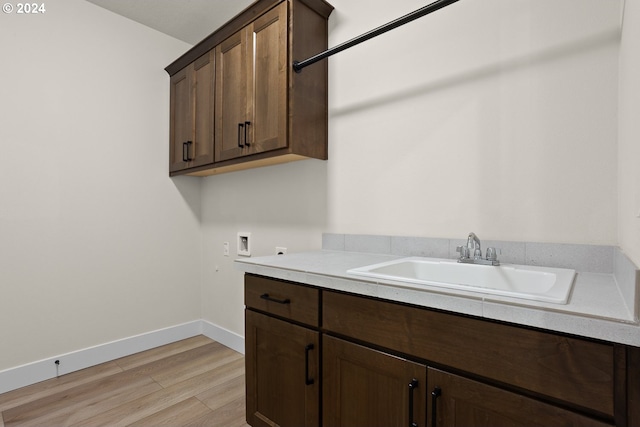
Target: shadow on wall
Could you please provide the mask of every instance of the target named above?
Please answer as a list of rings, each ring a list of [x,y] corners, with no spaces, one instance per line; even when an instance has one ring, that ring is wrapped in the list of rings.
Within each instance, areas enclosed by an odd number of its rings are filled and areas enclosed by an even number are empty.
[[[391,94],[373,99],[369,99],[343,107],[330,110],[330,116],[343,116],[398,102],[403,102],[408,99],[422,97],[422,96],[498,75],[517,71],[533,65],[548,63],[578,55],[610,45],[620,43],[620,30],[611,30],[574,42],[557,45],[552,48],[530,53],[473,69],[467,70],[427,84],[395,92]]]
[[[202,218],[202,209],[201,196],[202,178],[189,176],[177,176],[170,178],[172,181],[175,187],[180,194],[185,203],[189,208],[196,220],[200,223]]]
[[[253,227],[276,228],[325,229],[327,218],[327,161],[309,159],[289,163],[246,170],[204,178],[202,193],[203,223],[214,222],[218,224],[226,224],[233,228],[242,226]]]

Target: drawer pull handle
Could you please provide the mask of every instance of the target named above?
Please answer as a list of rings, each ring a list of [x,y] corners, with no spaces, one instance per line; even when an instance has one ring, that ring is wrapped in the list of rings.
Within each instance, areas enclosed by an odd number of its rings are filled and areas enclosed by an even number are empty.
[[[431,427],[436,427],[437,423],[437,399],[441,396],[442,392],[440,387],[435,387],[431,393],[432,397],[432,412],[431,414],[432,418],[431,423]]]
[[[417,388],[419,383],[417,379],[414,378],[408,385],[409,389],[409,409],[408,407],[409,415],[409,427],[418,427],[417,423],[415,423],[413,418],[414,410],[414,389]]]
[[[314,384],[314,379],[309,378],[309,352],[314,349],[314,345],[312,344],[308,344],[305,348],[305,383],[306,385],[310,385]]]
[[[265,293],[260,296],[261,299],[265,299],[265,300],[274,302],[285,305],[291,303],[290,299],[279,299],[271,297],[268,293]]]

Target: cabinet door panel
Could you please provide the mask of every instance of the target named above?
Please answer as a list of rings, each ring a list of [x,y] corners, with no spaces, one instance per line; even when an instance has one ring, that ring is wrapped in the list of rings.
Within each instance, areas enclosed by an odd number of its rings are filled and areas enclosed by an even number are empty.
[[[243,126],[246,119],[246,99],[247,77],[245,56],[246,46],[246,31],[243,29],[228,38],[216,48],[216,92],[215,96],[216,128],[215,161],[222,161],[231,159],[241,156],[244,143],[244,130]]]
[[[318,376],[319,368],[319,332],[298,326],[248,310],[245,310],[246,326],[246,352],[247,422],[254,427],[267,426],[298,427],[319,425],[319,394],[320,380]]]
[[[443,426],[478,427],[512,427],[521,426],[538,427],[569,426],[602,427],[610,425],[600,421],[548,404],[475,381],[434,369],[428,368],[428,390],[430,394],[438,386],[441,394],[436,401],[436,423],[432,421],[434,411],[433,400],[429,399],[428,409],[430,427]]]
[[[213,115],[214,111],[214,66],[215,60],[213,50],[195,61],[194,66],[194,72],[195,114],[194,121],[195,133],[193,149],[193,158],[192,167],[213,163],[214,159],[214,119]]]
[[[410,415],[418,427],[425,427],[426,366],[325,335],[323,339],[323,425],[334,427],[389,427],[410,425]],[[413,413],[409,415],[411,394],[413,395]],[[409,385],[413,379],[418,380],[411,392]]]
[[[248,88],[248,116],[252,123],[250,127],[250,138],[251,144],[248,148],[249,153],[257,153],[286,147],[287,91],[287,2],[283,2],[277,7],[256,20],[251,26],[250,36],[248,40],[248,51],[252,53],[253,71]]]
[[[193,70],[193,65],[190,65],[178,73],[171,77],[170,84],[170,119],[171,123],[170,148],[170,172],[184,169],[188,167],[187,155],[186,150],[191,148],[184,145],[187,141],[193,141],[192,110],[191,102],[192,96],[192,89],[191,74]]]

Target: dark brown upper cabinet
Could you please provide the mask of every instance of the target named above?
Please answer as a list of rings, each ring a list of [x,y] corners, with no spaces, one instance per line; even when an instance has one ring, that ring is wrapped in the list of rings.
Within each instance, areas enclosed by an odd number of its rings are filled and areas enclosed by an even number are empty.
[[[287,115],[287,3],[283,2],[246,27],[227,39],[216,48],[216,59],[219,64],[216,75],[216,134],[215,157],[216,161],[223,161],[240,157],[287,147],[286,127]]]
[[[212,52],[205,54],[171,77],[170,82],[170,173],[177,172],[200,166],[213,164],[214,158],[214,113],[214,56]]]
[[[170,175],[186,174],[203,176],[308,158],[327,159],[327,64],[324,60],[296,74],[292,68],[293,61],[305,59],[327,48],[327,18],[334,8],[323,0],[258,0],[165,69],[171,77],[171,106]],[[207,66],[202,70],[203,56],[207,58]]]

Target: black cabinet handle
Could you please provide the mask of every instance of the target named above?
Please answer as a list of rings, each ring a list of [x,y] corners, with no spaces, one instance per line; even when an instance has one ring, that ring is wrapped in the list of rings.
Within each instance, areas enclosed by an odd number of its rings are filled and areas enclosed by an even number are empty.
[[[244,145],[242,139],[244,124],[242,123],[238,123],[238,147],[242,148]]]
[[[250,121],[245,121],[244,124],[244,143],[246,146],[250,146],[250,144],[247,138],[247,132],[251,123]]]
[[[415,423],[413,419],[414,409],[414,389],[417,388],[419,383],[417,379],[414,378],[408,385],[409,389],[409,409],[408,407],[409,415],[409,427],[418,427],[417,423]]]
[[[305,348],[305,383],[306,385],[310,385],[314,384],[314,379],[309,378],[309,352],[314,349],[314,345],[312,344],[308,344]]]
[[[431,393],[432,399],[431,427],[436,427],[437,423],[437,400],[439,396],[441,396],[442,392],[440,387],[435,387]]]
[[[279,299],[271,297],[268,293],[265,293],[260,296],[261,299],[263,299],[281,304],[285,305],[291,303],[290,299]]]
[[[190,156],[190,147],[192,143],[192,141],[187,141],[183,143],[183,150],[182,155],[183,153],[182,160],[185,162],[193,160]]]

